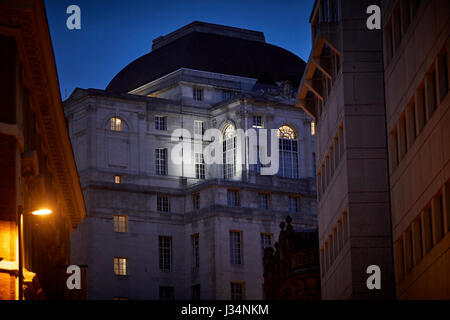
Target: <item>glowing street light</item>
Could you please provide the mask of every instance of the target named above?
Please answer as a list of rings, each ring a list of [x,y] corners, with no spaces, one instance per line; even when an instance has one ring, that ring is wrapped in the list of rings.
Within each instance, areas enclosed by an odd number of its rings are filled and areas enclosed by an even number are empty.
[[[38,208],[34,210],[25,210],[20,204],[18,207],[17,223],[18,225],[18,251],[19,257],[18,266],[19,272],[18,276],[19,280],[19,300],[23,300],[23,277],[24,279],[23,270],[23,247],[22,249],[23,241],[23,218],[25,214],[30,214],[38,216],[43,216],[48,215],[52,213],[51,209],[45,207],[41,208]]]

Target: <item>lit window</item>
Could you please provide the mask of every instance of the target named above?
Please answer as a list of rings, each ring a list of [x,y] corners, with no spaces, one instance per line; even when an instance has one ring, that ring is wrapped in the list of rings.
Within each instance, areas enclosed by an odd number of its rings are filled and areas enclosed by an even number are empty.
[[[166,120],[168,118],[164,116],[155,116],[155,129],[158,130],[167,130]]]
[[[311,135],[315,136],[313,135],[315,135],[315,130],[316,132],[315,128],[316,130],[315,121],[312,121],[311,124]]]
[[[161,270],[169,270],[171,269],[172,247],[172,237],[170,236],[159,236],[159,265]]]
[[[119,300],[120,301],[122,300],[125,301],[130,299],[127,297],[114,297],[113,300]]]
[[[201,88],[193,88],[193,99],[197,101],[202,101],[203,99],[203,89]]]
[[[120,184],[122,181],[121,176],[119,175],[115,175],[115,176],[114,180],[116,184]]]
[[[205,179],[205,168],[204,157],[202,153],[195,153],[195,167],[196,179]]]
[[[119,233],[127,232],[128,222],[128,217],[125,215],[114,215],[114,232],[121,232]]]
[[[287,178],[298,178],[298,163],[297,140],[296,135],[293,129],[288,126],[283,126],[278,129],[279,147],[279,163],[280,161],[279,176]]]
[[[272,234],[266,233],[261,233],[261,241],[262,255],[264,258],[264,250],[272,246]]]
[[[122,131],[122,120],[120,118],[116,117],[112,117],[111,119],[110,117],[110,130],[113,131]]]
[[[192,244],[193,262],[193,267],[194,269],[198,269],[199,267],[199,234],[193,234],[191,238]]]
[[[169,212],[170,207],[169,206],[169,197],[167,196],[157,196],[157,211],[162,212]]]
[[[127,258],[119,257],[115,257],[114,260],[114,271],[115,275],[121,275],[121,276],[129,274],[128,273],[128,260]]]
[[[231,300],[245,300],[245,283],[233,282],[231,282]]]
[[[163,148],[158,148],[155,150],[156,156],[155,162],[156,170],[156,174],[159,175],[167,175],[167,149]]]
[[[174,287],[167,287],[163,286],[165,287],[160,287],[159,290],[160,300],[174,300]]]
[[[299,198],[297,197],[289,197],[289,211],[294,213],[300,211],[298,210],[298,206]]]
[[[200,195],[199,193],[196,193],[192,194],[193,205],[193,209],[196,210],[200,209]]]
[[[259,193],[259,208],[264,209],[268,209],[268,194],[266,193]]]
[[[223,132],[223,161],[224,179],[229,179],[233,178],[236,174],[236,141],[235,130],[233,125],[229,124],[225,128]]]
[[[194,135],[201,136],[203,136],[204,132],[204,125],[203,121],[194,120]]]
[[[242,232],[238,231],[230,231],[230,263],[234,265],[238,265],[242,264]]]
[[[227,190],[227,200],[228,206],[236,207],[239,206],[239,191],[235,190]]]
[[[253,128],[263,128],[262,121],[262,116],[258,115],[254,115],[253,118]]]

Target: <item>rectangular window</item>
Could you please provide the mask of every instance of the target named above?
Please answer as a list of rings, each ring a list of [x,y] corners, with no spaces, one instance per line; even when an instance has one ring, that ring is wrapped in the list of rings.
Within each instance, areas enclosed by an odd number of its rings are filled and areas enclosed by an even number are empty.
[[[116,117],[112,117],[110,120],[110,130],[113,131],[122,131],[122,120],[120,118]]]
[[[258,115],[254,115],[253,118],[253,125],[252,123],[253,128],[263,128],[262,120],[262,116]]]
[[[423,255],[422,250],[422,227],[421,218],[417,219],[413,222],[413,236],[414,236],[413,240],[414,254],[414,258],[415,264],[422,259]]]
[[[198,269],[199,267],[199,234],[195,234],[191,236],[192,250],[193,263],[193,267],[194,269]]]
[[[201,295],[200,294],[200,284],[196,284],[198,285],[193,285],[192,288],[192,297],[191,295],[192,300],[200,300]]]
[[[159,266],[161,270],[163,270],[170,271],[171,267],[172,253],[172,237],[170,236],[159,236]]]
[[[158,194],[157,199],[157,211],[162,212],[169,212],[170,210],[169,197],[167,196],[159,196]]]
[[[205,168],[204,157],[203,153],[195,153],[195,167],[196,179],[205,179]]]
[[[428,253],[433,247],[433,233],[431,207],[428,207],[425,209],[423,222],[425,249],[425,253]]]
[[[160,300],[174,300],[174,287],[163,286],[159,288],[159,292]]]
[[[157,176],[158,175],[167,175],[167,149],[165,148],[159,148],[155,149],[155,151],[156,156],[155,163],[156,168],[155,168]]]
[[[194,120],[194,135],[197,136],[203,136],[204,132],[204,122],[202,121]]]
[[[436,243],[440,241],[443,237],[445,235],[444,216],[443,199],[443,195],[441,194],[432,199],[433,222],[433,227],[435,231],[435,233]]]
[[[417,117],[418,121],[417,122],[418,128],[418,132],[421,133],[427,121],[426,108],[426,103],[425,88],[424,84],[422,84],[417,91],[417,96],[416,100],[417,108]]]
[[[193,193],[192,195],[193,205],[193,209],[196,210],[200,209],[200,193]]]
[[[245,300],[245,283],[239,282],[231,282],[231,300]]]
[[[262,257],[264,257],[264,250],[272,246],[272,241],[273,235],[269,233],[261,233],[261,241]]]
[[[298,197],[294,197],[290,196],[289,199],[289,211],[293,213],[295,213],[299,211],[299,206],[298,201],[299,203],[299,199]]]
[[[240,205],[239,200],[239,191],[237,190],[227,190],[227,202],[228,206],[237,207]]]
[[[128,259],[123,257],[115,257],[114,260],[114,271],[115,275],[119,275],[121,276],[128,275]]]
[[[242,232],[240,231],[230,231],[230,263],[233,265],[241,265],[242,263]]]
[[[408,148],[410,148],[413,144],[416,138],[416,121],[415,106],[414,102],[413,102],[409,104],[408,108],[407,117],[408,115],[407,124],[407,128],[408,144]]]
[[[128,217],[125,215],[114,215],[114,232],[117,232],[122,233],[127,232],[128,224]]]
[[[231,99],[233,95],[233,91],[227,90],[223,90],[222,93],[222,100],[225,101],[229,100]]]
[[[160,116],[159,115],[155,116],[155,129],[158,130],[167,130],[167,126],[166,119],[168,119],[164,116]]]
[[[115,175],[115,176],[114,180],[115,184],[120,184],[122,180],[121,178],[123,178],[119,175]]]
[[[430,120],[435,111],[437,106],[436,87],[436,70],[435,72],[434,67],[433,65],[433,69],[427,76],[427,88],[428,116]]]
[[[311,124],[311,135],[314,136],[316,131],[316,126],[315,121],[312,121]]]
[[[407,152],[407,146],[406,127],[406,118],[403,114],[400,118],[399,123],[399,143],[400,155],[399,159],[400,161],[403,159]]]
[[[260,193],[258,194],[259,198],[259,208],[262,209],[268,209],[269,205],[269,195],[266,193]]]
[[[399,161],[398,143],[397,134],[397,130],[395,127],[390,136],[390,151],[391,165],[391,169],[392,171],[396,169],[398,165]]]
[[[407,231],[405,235],[405,264],[406,270],[407,272],[411,270],[412,269],[414,264],[413,261],[413,257],[412,242],[413,240],[412,235],[412,231],[411,229]]]
[[[438,64],[439,82],[440,102],[442,102],[447,94],[449,85],[448,72],[448,67],[447,52],[438,55]]]
[[[194,87],[193,90],[193,99],[196,101],[202,101],[203,99],[203,89],[201,88]]]

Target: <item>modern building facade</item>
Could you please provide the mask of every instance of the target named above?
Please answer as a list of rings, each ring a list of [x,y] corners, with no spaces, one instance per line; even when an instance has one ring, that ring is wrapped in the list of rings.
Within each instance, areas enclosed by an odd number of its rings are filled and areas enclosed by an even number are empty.
[[[450,2],[443,0],[429,1],[382,1],[382,17],[384,33],[384,73],[386,97],[386,111],[390,172],[390,187],[396,287],[396,294],[399,299],[450,299],[450,254],[449,250],[450,238],[450,116],[449,73],[450,25]]]
[[[106,90],[76,89],[65,103],[65,112],[87,207],[87,217],[72,236],[72,257],[75,264],[87,265],[88,299],[261,299],[263,295],[263,250],[273,244],[273,235],[279,230],[278,222],[290,214],[297,229],[317,227],[315,184],[313,175],[314,139],[311,129],[311,118],[295,106],[295,92],[305,64],[302,60],[289,52],[265,42],[264,35],[260,32],[198,22],[194,22],[154,41],[152,51],[128,65],[111,81]],[[258,149],[251,144],[252,137],[239,138],[239,131],[261,133],[265,129],[274,129],[275,144],[279,149],[280,167],[276,174],[266,175],[264,160],[251,161]],[[219,149],[211,153],[206,152],[214,139]],[[215,155],[220,161],[210,163],[206,154]],[[186,136],[173,136],[180,129],[186,130]],[[212,128],[219,134],[212,139],[208,134]],[[268,139],[259,135],[260,142]]]
[[[449,155],[450,151],[449,112],[449,2],[436,0],[428,1],[405,0],[393,1],[345,1],[323,0],[316,1],[311,18],[313,38],[313,49],[298,94],[298,105],[317,118],[316,152],[317,156],[318,213],[321,260],[322,297],[326,299],[339,298],[386,298],[395,296],[400,299],[449,299],[450,286],[449,269]],[[368,276],[364,269],[371,264],[380,266],[383,282],[381,290],[368,290],[363,282]],[[366,9],[371,5],[378,5],[381,9],[382,30],[369,30],[366,26]],[[393,260],[390,254],[390,245],[393,249]]]
[[[63,111],[56,69],[43,1],[15,1],[0,2],[0,96],[2,101],[0,112],[0,299],[10,300],[19,299],[19,253],[18,228],[19,222],[23,221],[23,295],[25,299],[63,299],[72,297],[66,287],[66,269],[70,262],[70,232],[74,230],[83,219],[86,213]],[[29,212],[43,207],[52,209],[52,214],[48,216],[32,216]],[[23,220],[19,218],[23,212]]]
[[[312,33],[312,50],[298,92],[297,105],[316,119],[316,153],[319,242],[321,253],[321,288],[323,299],[370,299],[375,298],[388,299],[394,297],[394,280],[389,196],[388,165],[385,118],[383,69],[382,30],[369,30],[366,26],[366,9],[371,5],[380,5],[379,1],[368,1],[322,0],[316,1],[310,18]],[[366,283],[368,277],[367,268],[372,265],[378,266],[381,271],[381,290],[369,290]]]

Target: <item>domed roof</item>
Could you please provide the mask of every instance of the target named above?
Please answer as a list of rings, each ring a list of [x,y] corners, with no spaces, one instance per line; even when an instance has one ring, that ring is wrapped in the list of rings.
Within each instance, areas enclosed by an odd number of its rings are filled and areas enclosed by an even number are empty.
[[[306,64],[301,58],[282,48],[266,43],[262,34],[254,31],[194,22],[166,36],[155,39],[152,51],[132,62],[118,73],[107,86],[106,90],[119,93],[126,93],[181,68],[186,68],[224,74],[240,76],[258,79],[268,75],[275,81],[289,80],[297,88]],[[258,33],[263,37],[258,39]],[[240,31],[243,36],[238,36]],[[212,32],[207,31],[210,27]]]

